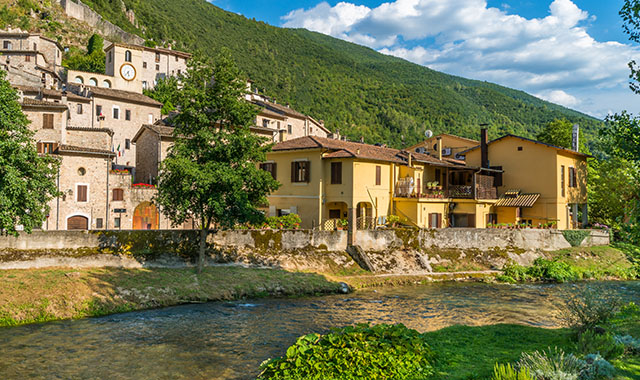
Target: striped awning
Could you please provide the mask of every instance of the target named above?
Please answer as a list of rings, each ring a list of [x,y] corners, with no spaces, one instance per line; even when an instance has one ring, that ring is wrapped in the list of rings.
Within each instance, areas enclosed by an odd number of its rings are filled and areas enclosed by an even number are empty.
[[[519,190],[513,189],[509,189],[511,190],[507,190],[504,194],[506,196],[515,196],[519,195],[521,191]]]
[[[494,205],[494,206],[499,207],[532,207],[539,198],[541,194],[537,193],[538,194],[519,194],[515,196],[511,195],[502,195]]]

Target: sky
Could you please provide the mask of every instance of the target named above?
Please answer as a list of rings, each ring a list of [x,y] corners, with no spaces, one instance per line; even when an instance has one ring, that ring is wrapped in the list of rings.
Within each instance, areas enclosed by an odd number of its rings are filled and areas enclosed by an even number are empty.
[[[640,61],[640,46],[631,43],[623,32],[618,12],[623,4],[622,0],[393,0],[364,0],[330,1],[314,0],[290,1],[270,0],[210,0],[213,4],[227,10],[280,27],[305,28],[370,47],[384,54],[394,55],[439,71],[473,79],[484,80],[525,91],[536,96],[600,118],[624,110],[640,114],[640,95],[634,95],[628,87],[628,62],[633,59]]]

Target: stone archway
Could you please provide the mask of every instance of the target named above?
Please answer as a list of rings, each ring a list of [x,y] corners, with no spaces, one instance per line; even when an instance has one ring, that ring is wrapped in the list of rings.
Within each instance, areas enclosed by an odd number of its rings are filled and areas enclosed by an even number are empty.
[[[142,202],[135,208],[133,218],[133,230],[157,230],[159,227],[159,213],[157,207],[153,203],[149,202]]]

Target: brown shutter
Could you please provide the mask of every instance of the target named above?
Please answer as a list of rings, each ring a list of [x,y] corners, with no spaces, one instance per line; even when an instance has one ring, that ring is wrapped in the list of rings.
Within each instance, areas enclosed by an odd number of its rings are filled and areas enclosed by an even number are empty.
[[[42,142],[38,142],[37,145],[37,153],[42,154],[44,153],[44,146]]]
[[[307,161],[303,163],[305,170],[305,175],[304,182],[310,182],[310,161]]]
[[[438,213],[437,214],[437,227],[435,228],[442,228],[442,214]]]
[[[52,114],[43,114],[43,129],[53,129],[53,119],[54,115]]]
[[[80,202],[86,202],[87,200],[87,186],[83,185],[78,185],[77,190],[77,201]]]
[[[429,213],[428,216],[428,227],[430,228],[434,228],[432,221],[433,220],[433,216],[434,214],[433,213]]]
[[[381,166],[376,166],[376,186],[380,186],[381,184]]]
[[[331,163],[331,184],[342,184],[342,163],[340,162],[335,162]]]
[[[123,199],[123,193],[124,193],[123,189],[113,189],[113,201],[122,201]]]
[[[475,227],[475,214],[468,214],[468,227]]]
[[[57,150],[59,145],[58,143],[54,143],[53,142],[52,147],[51,153],[55,153]]]
[[[294,183],[296,182],[296,162],[291,162],[291,182]]]
[[[277,179],[277,163],[271,163],[271,172],[273,179]]]

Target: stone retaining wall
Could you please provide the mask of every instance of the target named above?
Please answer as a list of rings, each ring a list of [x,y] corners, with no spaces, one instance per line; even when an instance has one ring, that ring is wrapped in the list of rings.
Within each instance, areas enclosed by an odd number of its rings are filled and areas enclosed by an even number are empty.
[[[526,266],[546,252],[572,247],[562,231],[529,229],[517,230],[448,228],[436,230],[396,229],[357,231],[356,241],[377,273],[413,273],[446,269],[471,270],[475,267],[483,270],[500,268],[510,260]],[[172,231],[37,231],[29,235],[23,234],[19,237],[0,237],[0,269],[57,266],[121,266],[125,267],[158,266],[173,267],[191,265],[198,251],[199,231]],[[233,263],[281,267],[287,269],[335,272],[344,269],[354,269],[359,267],[347,252],[347,231],[275,230],[235,230],[212,232],[208,238],[208,254],[210,263]],[[582,246],[608,245],[609,233],[594,230],[577,233]]]

